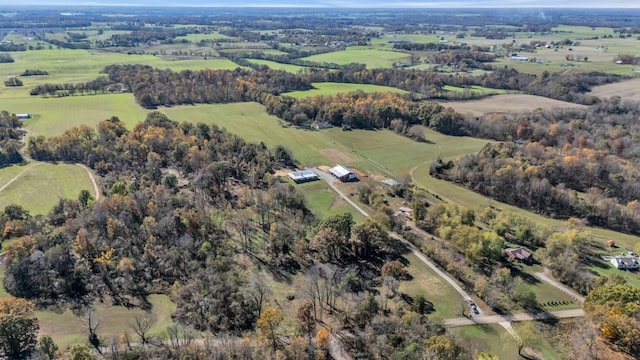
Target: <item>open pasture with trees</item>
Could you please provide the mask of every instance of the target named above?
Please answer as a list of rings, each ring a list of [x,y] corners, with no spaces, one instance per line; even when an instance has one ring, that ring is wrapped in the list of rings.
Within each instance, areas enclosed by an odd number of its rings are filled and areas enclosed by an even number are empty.
[[[133,7],[110,15],[89,10],[81,15],[40,9],[5,16],[7,41],[0,43],[0,74],[9,78],[0,92],[0,107],[8,110],[0,124],[3,164],[25,163],[0,169],[0,197],[3,259],[1,297],[11,292],[36,304],[40,330],[75,356],[109,346],[112,357],[223,358],[327,358],[328,352],[345,351],[363,358],[493,359],[479,353],[559,359],[601,347],[637,355],[637,308],[638,272],[621,275],[599,256],[638,249],[639,214],[634,90],[640,30],[629,28],[616,11],[560,10],[520,13],[517,26],[508,13],[492,9],[419,11],[393,10],[363,14],[331,9],[309,16],[303,10],[229,10],[223,14],[196,8],[153,13]],[[473,305],[390,235],[389,230],[400,233],[460,284],[486,315],[576,309],[578,301],[539,277],[548,274],[586,297],[584,328],[577,333],[591,344],[554,340],[545,324],[514,324],[515,337],[496,325],[446,330],[441,321],[472,313]],[[372,215],[366,219],[322,181],[294,185],[284,174],[298,167],[352,166],[360,181],[335,185]],[[213,333],[245,337],[233,346],[224,340],[193,340],[193,348],[177,342]],[[505,247],[523,246],[533,254],[533,260],[507,262]],[[85,164],[98,178],[101,199],[95,202],[87,171],[73,163]],[[142,335],[127,322],[148,313]],[[166,346],[150,345],[146,335],[169,340]],[[89,307],[102,328],[86,324]],[[27,350],[33,350],[35,334],[25,333]],[[49,354],[53,347],[38,344],[38,352]],[[482,99],[469,102],[448,102],[444,99]],[[573,27],[587,19],[594,27]],[[9,113],[32,115],[19,121]],[[514,53],[531,61],[511,61]],[[8,352],[0,337],[0,356]],[[383,176],[398,183],[381,185]],[[22,319],[33,324],[31,310]],[[222,354],[220,344],[235,352]],[[604,246],[614,238],[618,248]],[[13,319],[0,314],[2,324]],[[338,346],[328,346],[333,334]]]
[[[55,164],[32,162],[24,166],[15,165],[8,168],[0,169],[0,204],[0,208],[4,208],[9,205],[14,204],[20,205],[34,215],[47,213],[62,199],[77,199],[81,190],[88,190],[95,199],[93,186],[85,170],[78,166],[71,164]]]

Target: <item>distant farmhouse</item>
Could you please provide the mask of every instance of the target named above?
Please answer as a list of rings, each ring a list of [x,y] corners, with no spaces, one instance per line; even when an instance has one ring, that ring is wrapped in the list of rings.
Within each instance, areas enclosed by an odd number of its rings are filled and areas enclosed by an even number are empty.
[[[302,183],[312,181],[319,180],[319,178],[317,174],[312,170],[310,169],[309,169],[301,171],[288,173],[289,178],[295,182],[296,183]]]
[[[338,165],[334,167],[329,169],[329,172],[333,175],[339,179],[344,182],[353,181],[357,179],[354,172],[347,168],[341,165]]]
[[[529,61],[529,59],[528,57],[516,56],[511,56],[510,60],[517,61],[521,61],[525,62]]]
[[[615,256],[610,258],[609,260],[617,269],[624,270],[635,270],[639,268],[640,264],[637,256],[629,255],[622,255],[620,256]]]
[[[27,113],[23,113],[21,114],[15,114],[18,119],[28,119],[32,118],[32,115]]]

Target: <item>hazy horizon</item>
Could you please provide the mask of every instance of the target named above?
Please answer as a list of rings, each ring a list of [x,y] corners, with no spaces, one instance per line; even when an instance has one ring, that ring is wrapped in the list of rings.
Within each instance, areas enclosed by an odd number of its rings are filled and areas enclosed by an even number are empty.
[[[29,6],[121,6],[144,7],[257,7],[318,8],[537,8],[584,8],[605,9],[628,8],[640,8],[640,2],[627,0],[615,0],[606,2],[591,0],[562,2],[547,0],[518,0],[508,1],[500,0],[474,1],[462,0],[440,1],[405,1],[395,2],[388,0],[354,1],[332,0],[320,0],[303,2],[290,0],[275,1],[269,0],[250,0],[242,3],[227,1],[189,0],[178,4],[173,0],[139,0],[134,3],[121,0],[110,1],[64,0],[47,1],[43,0],[22,0],[20,4],[4,5],[8,7]]]

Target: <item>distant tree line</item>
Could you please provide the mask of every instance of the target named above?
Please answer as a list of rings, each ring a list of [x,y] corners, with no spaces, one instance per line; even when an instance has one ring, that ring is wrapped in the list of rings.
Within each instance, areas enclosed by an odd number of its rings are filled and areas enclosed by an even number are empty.
[[[10,54],[0,54],[0,63],[12,63],[16,60],[13,59]]]

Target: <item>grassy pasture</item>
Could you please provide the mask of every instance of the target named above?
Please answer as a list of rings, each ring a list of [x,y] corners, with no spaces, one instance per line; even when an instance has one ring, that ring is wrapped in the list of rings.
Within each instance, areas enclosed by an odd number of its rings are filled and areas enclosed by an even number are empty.
[[[333,95],[360,90],[366,93],[383,92],[389,92],[403,94],[409,93],[407,91],[392,87],[367,84],[352,84],[344,83],[323,82],[319,83],[312,83],[313,89],[305,91],[296,91],[288,93],[286,95],[298,98],[312,97],[318,95]]]
[[[212,41],[221,40],[229,40],[234,38],[228,36],[217,32],[212,33],[204,34],[188,34],[184,36],[176,36],[176,40],[180,41],[185,39],[193,43],[196,43],[203,40],[214,40]]]
[[[283,127],[277,118],[266,114],[264,107],[256,103],[238,103],[236,104],[183,106],[160,109],[175,121],[183,121],[213,123],[243,137],[248,141],[258,142],[263,141],[269,146],[281,144],[291,149],[297,159],[304,165],[310,166],[319,165],[333,165],[338,162],[355,167],[361,171],[383,172],[390,175],[406,174],[415,166],[435,159],[439,156],[448,157],[477,152],[488,142],[478,139],[447,136],[424,128],[426,141],[422,143],[416,142],[387,130],[369,131],[370,130],[345,131],[335,128],[316,131],[295,129],[291,127]]]
[[[39,334],[47,334],[51,336],[58,346],[62,349],[74,344],[87,342],[87,334],[81,322],[84,316],[77,316],[71,310],[67,309],[61,312],[50,310],[40,310],[35,312],[40,324]],[[133,309],[96,302],[93,306],[93,318],[101,323],[97,334],[108,343],[125,331],[129,332],[135,342],[139,340],[132,331],[130,324],[136,316],[145,316],[145,311],[138,309]],[[150,331],[153,337],[166,338],[165,328],[172,324],[171,313],[175,311],[176,305],[165,295],[150,295],[148,299],[152,305],[151,315],[154,323]]]
[[[296,186],[305,196],[308,205],[315,215],[316,214],[321,219],[340,213],[348,212],[352,214],[355,221],[359,222],[364,220],[363,215],[357,211],[342,199],[323,181],[316,181],[302,184],[297,184]]]
[[[464,87],[459,87],[448,85],[444,85],[443,89],[448,92],[457,92],[455,93],[468,91],[471,93],[485,95],[503,94],[507,93],[507,90],[490,88],[475,85],[468,87],[462,88]]]
[[[265,65],[272,69],[277,70],[282,70],[287,72],[295,74],[309,68],[302,66],[287,64],[279,63],[274,61],[259,59],[246,59],[252,63],[261,65]]]
[[[449,107],[463,114],[473,114],[477,116],[487,113],[496,112],[503,113],[521,111],[532,111],[539,108],[545,109],[562,108],[583,108],[586,106],[547,98],[539,96],[522,94],[503,94],[491,96],[477,100],[455,101],[438,101],[442,106]]]
[[[343,65],[351,63],[358,63],[365,64],[367,68],[391,68],[395,62],[406,61],[410,58],[409,54],[400,52],[370,48],[355,47],[357,48],[348,48],[344,50],[329,53],[314,55],[303,58],[303,60],[311,61],[321,63],[325,62]]]
[[[206,68],[215,69],[225,69],[232,70],[238,67],[238,65],[226,59],[215,58],[192,60],[184,60],[166,61],[152,55],[132,55],[81,50],[42,50],[38,51],[15,52],[10,54],[15,58],[15,63],[6,63],[0,64],[0,77],[20,75],[26,69],[39,69],[48,71],[50,75],[45,77],[23,77],[24,84],[23,91],[27,92],[32,86],[43,83],[51,83],[82,82],[95,79],[106,66],[112,64],[143,64],[162,69],[170,69],[175,71],[190,70],[198,70]]]
[[[0,170],[0,208],[4,209],[7,205],[14,204],[20,205],[34,214],[46,214],[62,198],[77,198],[81,189],[89,190],[93,195],[93,187],[84,169],[78,166],[70,164],[56,164],[33,162],[25,166],[13,166]]]
[[[0,97],[0,108],[13,113],[31,113],[35,117],[24,121],[28,137],[41,135],[50,136],[62,134],[66,130],[75,126],[84,125],[95,127],[98,122],[116,116],[130,128],[135,124],[144,120],[146,115],[147,111],[137,104],[132,94],[123,94],[80,96],[73,96],[61,98],[47,98],[35,97],[10,99]]]

